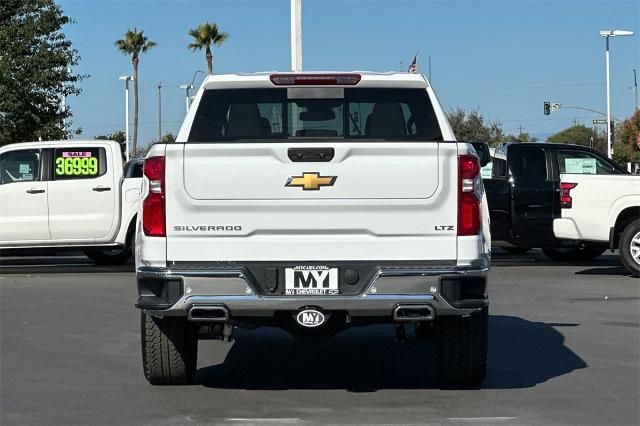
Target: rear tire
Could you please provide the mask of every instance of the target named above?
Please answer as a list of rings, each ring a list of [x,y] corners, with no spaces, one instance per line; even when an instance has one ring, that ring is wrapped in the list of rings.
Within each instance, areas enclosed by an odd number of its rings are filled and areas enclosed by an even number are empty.
[[[141,334],[143,369],[146,378],[151,385],[184,385],[193,383],[196,371],[198,342],[195,324],[189,322],[183,317],[173,317],[157,318],[143,313],[141,315]]]
[[[485,308],[479,312],[467,317],[457,316],[443,316],[436,319],[436,352],[437,374],[439,384],[444,387],[458,388],[478,386],[485,378],[487,369],[488,335],[488,309]]]
[[[109,249],[86,251],[85,255],[94,261],[98,265],[117,265],[122,264],[128,261],[132,256],[132,251],[128,248],[114,249]]]
[[[502,247],[502,249],[512,254],[523,254],[531,250],[531,248],[529,247]]]
[[[543,248],[542,251],[546,256],[555,261],[587,261],[592,260],[604,253],[607,249],[606,246],[582,244],[576,247],[564,248],[557,247],[551,248]]]
[[[618,246],[620,254],[620,258],[625,268],[635,277],[640,277],[640,220],[635,220],[628,225],[623,231],[620,238]]]

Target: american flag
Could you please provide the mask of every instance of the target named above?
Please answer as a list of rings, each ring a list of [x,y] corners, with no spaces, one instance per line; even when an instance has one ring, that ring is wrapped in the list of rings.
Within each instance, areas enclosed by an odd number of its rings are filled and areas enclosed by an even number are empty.
[[[416,74],[417,72],[417,64],[418,54],[417,52],[413,59],[408,68],[408,73],[412,74]]]

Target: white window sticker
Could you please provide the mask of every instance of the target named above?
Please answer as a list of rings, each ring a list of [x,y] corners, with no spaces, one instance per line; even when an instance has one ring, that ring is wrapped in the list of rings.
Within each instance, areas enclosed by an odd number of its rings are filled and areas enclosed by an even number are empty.
[[[586,174],[596,174],[596,158],[565,158],[565,173]]]
[[[30,165],[28,164],[20,164],[19,167],[19,173],[22,174],[26,174],[30,173]]]
[[[491,179],[492,175],[493,164],[494,163],[490,162],[488,164],[481,168],[481,177],[484,179]]]

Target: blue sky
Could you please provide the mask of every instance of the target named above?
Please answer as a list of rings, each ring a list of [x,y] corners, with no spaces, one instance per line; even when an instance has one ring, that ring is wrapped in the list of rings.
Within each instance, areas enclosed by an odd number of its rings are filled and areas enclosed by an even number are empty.
[[[422,71],[427,74],[427,55],[431,55],[433,85],[444,107],[477,108],[490,119],[502,121],[505,132],[516,133],[521,124],[528,133],[542,135],[555,132],[571,125],[574,119],[590,126],[594,115],[585,111],[567,110],[543,116],[543,101],[548,100],[605,111],[604,41],[598,34],[601,29],[627,29],[636,32],[634,37],[614,38],[611,43],[612,87],[612,115],[625,118],[633,112],[632,69],[640,69],[640,1],[572,1],[568,0],[508,1],[349,1],[303,0],[303,66],[305,70],[398,70],[402,60],[405,68],[417,50],[421,52]],[[91,74],[81,85],[84,93],[68,101],[74,113],[74,127],[83,127],[83,139],[124,128],[123,83],[117,77],[131,72],[131,60],[114,49],[114,41],[132,27],[142,29],[159,46],[142,56],[140,66],[140,143],[143,147],[157,135],[157,82],[162,81],[162,109],[163,131],[176,133],[184,116],[184,92],[178,85],[190,82],[196,70],[206,70],[204,52],[191,52],[186,47],[190,40],[186,30],[205,21],[214,21],[231,36],[222,48],[214,50],[214,69],[216,73],[286,70],[290,69],[289,23],[289,0],[233,1],[58,0],[65,13],[77,21],[64,29],[82,58],[76,72]]]

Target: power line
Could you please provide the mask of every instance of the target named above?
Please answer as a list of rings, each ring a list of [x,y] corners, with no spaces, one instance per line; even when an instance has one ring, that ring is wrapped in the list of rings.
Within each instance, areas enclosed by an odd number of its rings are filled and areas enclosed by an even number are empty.
[[[548,117],[544,118],[536,118],[514,119],[497,119],[493,121],[498,121],[502,123],[507,122],[524,122],[547,121],[564,121],[569,120],[565,117],[555,117],[551,118]],[[592,118],[593,117],[576,117],[576,119],[584,120],[588,120]]]
[[[600,86],[604,86],[606,83],[567,83],[565,84],[547,84],[524,86],[502,87],[484,87],[464,88],[460,88],[452,87],[448,88],[444,87],[438,88],[438,92],[449,92],[478,91],[490,91],[513,90],[522,90],[539,89],[552,88],[575,87]]]

